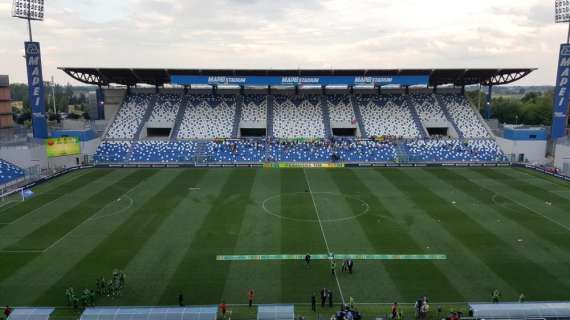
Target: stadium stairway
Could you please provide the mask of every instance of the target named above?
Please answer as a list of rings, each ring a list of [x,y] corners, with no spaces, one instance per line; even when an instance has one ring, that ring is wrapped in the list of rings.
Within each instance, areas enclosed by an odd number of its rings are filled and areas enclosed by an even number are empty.
[[[240,120],[241,120],[243,105],[244,99],[243,95],[238,95],[236,99],[236,109],[234,117],[233,126],[231,137],[234,138],[238,138],[239,136]]]
[[[361,135],[361,137],[368,137],[368,135],[365,129],[363,119],[360,108],[356,102],[354,95],[350,95],[350,103],[352,104],[354,112],[359,128]]]
[[[448,121],[452,126],[457,133],[459,139],[464,139],[464,134],[459,129],[457,125],[453,119],[446,104],[442,101],[438,95],[435,95],[435,99],[437,103],[440,107],[443,113]]]
[[[209,162],[208,145],[211,141],[198,141],[196,142],[195,161],[198,162]]]
[[[404,142],[400,142],[396,145],[395,149],[396,153],[396,159],[393,159],[397,162],[407,162],[411,159],[409,159],[409,154]]]
[[[266,134],[269,138],[273,136],[273,132],[274,104],[274,96],[272,95],[268,95],[267,100],[267,121],[266,127],[267,125],[267,130]]]
[[[405,101],[406,106],[410,111],[412,118],[414,122],[417,127],[418,131],[420,134],[421,138],[428,138],[428,135],[422,123],[418,113],[415,107],[413,106],[409,106]]]
[[[188,96],[184,96],[182,100],[182,102],[175,119],[174,125],[171,133],[170,140],[173,141],[177,140],[177,139],[181,124],[183,120],[186,110],[189,106],[190,101]]]
[[[331,123],[330,118],[330,113],[327,99],[325,95],[321,95],[320,99],[320,103],[323,117],[324,129],[324,135],[327,139],[328,138],[332,137]]]
[[[134,140],[137,141],[140,139],[140,136],[143,129],[148,121],[157,102],[159,96],[158,94],[154,94],[150,100],[147,106],[147,108],[144,115],[142,120],[134,136]]]

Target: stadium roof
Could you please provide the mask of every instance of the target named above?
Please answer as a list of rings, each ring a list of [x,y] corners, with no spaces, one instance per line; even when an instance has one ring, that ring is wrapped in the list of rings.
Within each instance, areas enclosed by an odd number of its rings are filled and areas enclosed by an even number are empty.
[[[144,84],[162,86],[171,82],[171,76],[266,76],[280,76],[284,77],[295,76],[354,76],[359,77],[388,76],[429,76],[429,85],[453,85],[460,86],[481,84],[482,85],[500,85],[512,83],[523,78],[536,69],[532,68],[504,69],[372,69],[368,70],[364,69],[265,69],[149,69],[141,68],[137,69],[129,68],[85,68],[59,67],[73,78],[83,83],[103,86],[112,84],[129,85]]]

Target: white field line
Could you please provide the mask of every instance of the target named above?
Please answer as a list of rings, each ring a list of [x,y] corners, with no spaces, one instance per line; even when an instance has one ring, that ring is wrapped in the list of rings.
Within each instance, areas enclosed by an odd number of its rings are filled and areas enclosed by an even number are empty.
[[[129,206],[125,208],[111,214],[99,217],[90,217],[85,220],[53,243],[48,247],[40,252],[45,252],[49,250],[54,247],[62,241],[68,236],[76,230],[85,224],[99,219],[115,215],[131,208],[135,201],[127,195],[141,184],[137,184],[129,190],[122,195],[129,198],[131,202],[130,202]],[[107,204],[102,208],[95,213],[95,216],[99,212],[105,209],[109,206],[115,203],[115,200]]]
[[[511,198],[504,195],[499,195],[517,204],[522,207],[523,207],[532,212],[536,214],[563,228],[568,231],[570,231],[570,227],[567,226],[558,221],[543,214],[535,210],[516,200]],[[496,203],[495,197],[499,194],[496,194],[492,197],[492,201]]]
[[[327,251],[330,256],[331,252],[324,230],[320,217],[318,208],[315,201],[306,171],[303,167],[303,170],[304,176],[308,187],[317,217],[320,228],[325,244]],[[343,304],[343,306],[345,302],[342,290],[336,271],[335,272],[335,278],[341,298]]]
[[[40,210],[58,200],[64,196],[64,195],[57,197],[54,199],[47,202],[39,207],[32,210],[26,213],[12,222],[8,223],[9,225],[14,224],[15,224],[21,220],[32,215],[36,213]],[[4,214],[8,212],[5,212],[1,214]]]

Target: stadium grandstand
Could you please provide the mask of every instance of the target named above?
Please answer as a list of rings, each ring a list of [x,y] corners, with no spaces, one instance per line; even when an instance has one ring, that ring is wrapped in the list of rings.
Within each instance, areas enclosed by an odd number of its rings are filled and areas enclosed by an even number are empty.
[[[60,68],[73,78],[84,83],[105,87],[103,96],[112,96],[114,103],[103,102],[108,123],[94,158],[95,164],[201,164],[324,163],[422,163],[427,162],[450,163],[495,163],[507,160],[489,128],[477,109],[464,96],[465,86],[476,85],[494,86],[511,83],[528,75],[534,69],[442,69],[420,70],[207,70]],[[117,96],[122,97],[117,104]]]

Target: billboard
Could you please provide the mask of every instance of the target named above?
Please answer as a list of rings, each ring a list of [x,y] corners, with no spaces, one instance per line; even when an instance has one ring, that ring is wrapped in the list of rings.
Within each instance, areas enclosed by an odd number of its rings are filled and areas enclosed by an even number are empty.
[[[568,122],[568,117],[570,89],[570,44],[562,44],[560,48],[560,52],[557,71],[557,81],[555,91],[552,125],[552,139],[555,140],[565,136]]]
[[[46,150],[48,158],[58,157],[65,156],[78,155],[81,153],[80,140],[78,137],[59,137],[57,138],[48,138],[46,141]]]
[[[47,123],[45,111],[44,90],[40,50],[40,44],[37,42],[25,42],[25,48],[29,95],[29,101],[32,111],[32,126],[34,138],[41,139],[46,139],[48,136]]]
[[[239,76],[200,76],[172,75],[170,83],[182,85],[232,85],[255,86],[270,86],[313,85],[325,86],[330,85],[398,85],[402,86],[427,85],[429,81],[429,76],[333,76]]]

